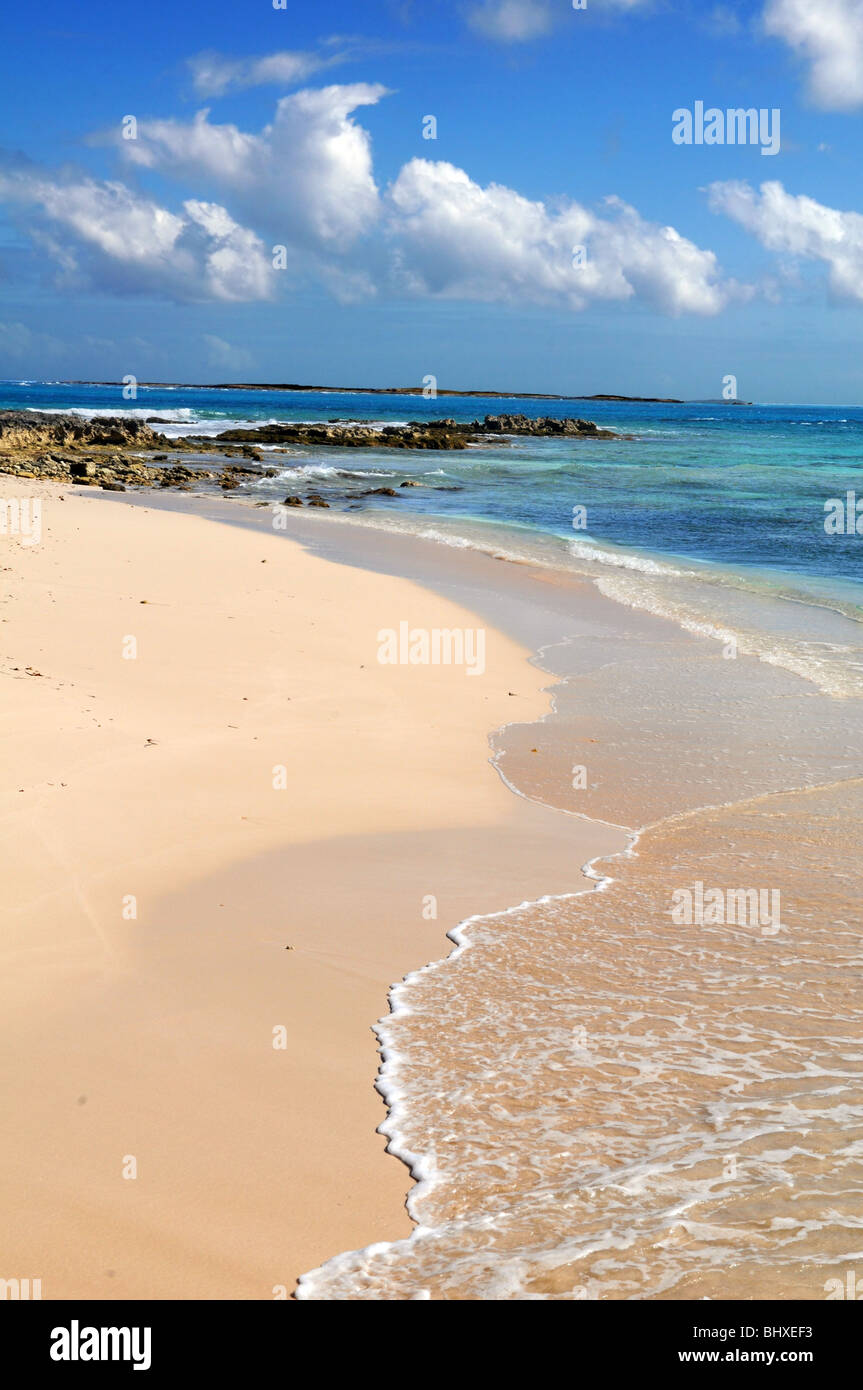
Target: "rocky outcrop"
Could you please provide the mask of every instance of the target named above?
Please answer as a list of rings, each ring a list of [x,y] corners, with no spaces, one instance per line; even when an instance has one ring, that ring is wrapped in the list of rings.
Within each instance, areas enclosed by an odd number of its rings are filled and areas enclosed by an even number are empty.
[[[426,425],[390,426],[380,429],[352,423],[334,424],[271,424],[250,429],[237,429],[223,432],[216,437],[216,445],[248,441],[260,444],[288,444],[327,447],[360,448],[465,449],[468,439],[464,434],[436,430]],[[194,437],[194,443],[200,446],[204,441],[199,437]]]
[[[86,458],[55,455],[9,456],[0,453],[0,473],[10,474],[20,478],[36,478],[83,486],[101,487],[107,490],[116,490],[120,487],[187,487],[191,482],[214,478],[214,472],[204,469],[191,469],[179,464],[166,467],[149,464],[137,458],[106,454],[102,456]]]
[[[481,427],[485,433],[550,437],[571,437],[612,438],[617,437],[613,431],[600,429],[594,422],[570,417],[560,419],[553,417],[540,417],[535,419],[522,415],[486,416]]]
[[[523,415],[487,415],[483,421],[459,422],[452,418],[428,421],[412,421],[407,424],[377,427],[354,421],[320,423],[276,423],[253,428],[224,431],[217,436],[216,442],[222,444],[241,443],[310,445],[353,448],[383,448],[461,450],[472,444],[480,444],[489,436],[531,436],[606,439],[620,438],[615,432],[599,428],[594,422],[568,417],[561,419],[550,417],[533,418]],[[194,441],[201,446],[205,441],[197,436]]]
[[[460,422],[450,417],[401,425],[372,426],[358,420],[336,420],[323,423],[282,423],[222,432],[216,439],[203,436],[173,440],[154,431],[151,425],[162,421],[110,417],[88,420],[72,415],[48,415],[35,411],[0,411],[0,472],[24,478],[39,478],[116,491],[131,487],[189,488],[200,481],[216,481],[225,494],[258,477],[277,477],[279,468],[264,465],[260,444],[423,450],[460,450],[518,436],[608,439],[621,437],[584,419],[488,414],[482,421]],[[390,485],[367,490],[359,496],[399,497],[399,492]],[[324,507],[330,504],[319,494],[308,494],[304,505]],[[203,454],[202,467],[190,468],[185,462]],[[212,463],[213,455],[245,462]],[[399,487],[432,486],[406,479]],[[437,490],[454,490],[459,484],[438,484]],[[288,499],[285,505],[303,505],[302,501]]]
[[[0,411],[0,450],[71,448],[102,446],[134,447],[141,449],[163,449],[176,447],[175,442],[154,431],[146,421],[117,417],[106,417],[88,420],[74,415],[48,415],[35,411]]]
[[[228,463],[218,472],[205,462],[203,467],[191,468],[177,458],[177,451],[194,454],[207,452],[201,448],[187,448],[184,440],[173,441],[155,432],[146,420],[109,417],[87,420],[71,415],[48,415],[35,411],[0,411],[0,472],[23,478],[38,478],[115,491],[135,487],[188,488],[191,484],[218,478],[224,490],[235,490],[246,478],[277,476],[277,468],[254,466],[263,457],[258,449],[246,445],[229,452],[252,463]]]

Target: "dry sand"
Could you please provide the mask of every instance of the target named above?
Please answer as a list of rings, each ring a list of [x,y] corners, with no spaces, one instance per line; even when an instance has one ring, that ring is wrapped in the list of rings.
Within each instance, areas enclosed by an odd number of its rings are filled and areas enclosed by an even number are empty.
[[[513,640],[488,629],[486,674],[472,679],[459,667],[381,666],[376,632],[405,620],[426,628],[480,626],[471,613],[408,580],[346,567],[312,556],[285,536],[137,506],[86,491],[6,478],[3,494],[44,498],[42,544],[1,536],[0,673],[3,679],[2,1066],[7,1122],[0,1144],[4,1278],[41,1278],[44,1298],[269,1298],[290,1293],[297,1275],[341,1250],[408,1233],[408,1173],[375,1132],[385,1112],[373,1084],[378,1059],[371,1025],[385,1010],[388,983],[450,949],[443,934],[464,916],[579,887],[583,862],[622,847],[622,834],[524,801],[507,789],[488,761],[487,734],[502,723],[546,713],[545,679]],[[273,789],[273,768],[285,767],[287,789]],[[437,918],[423,916],[427,894],[437,899]]]

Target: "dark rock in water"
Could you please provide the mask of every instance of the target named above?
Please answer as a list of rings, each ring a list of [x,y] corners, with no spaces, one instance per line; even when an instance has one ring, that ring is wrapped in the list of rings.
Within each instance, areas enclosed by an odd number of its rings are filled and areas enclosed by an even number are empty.
[[[486,416],[480,428],[487,433],[493,433],[534,436],[563,437],[584,437],[610,439],[618,437],[614,431],[600,429],[594,422],[570,417],[559,419],[555,417],[541,417],[532,419],[522,414],[512,415]]]
[[[163,461],[168,459],[168,455],[163,453],[153,455],[153,461]]]
[[[570,418],[541,417],[537,419],[519,415],[486,416],[482,422],[461,423],[450,417],[428,421],[412,421],[406,425],[370,426],[360,422],[331,420],[327,423],[282,423],[222,432],[217,438],[220,445],[235,443],[246,444],[254,443],[323,445],[350,448],[395,448],[445,450],[462,450],[472,443],[480,443],[486,435],[513,435],[565,437],[616,438],[615,432],[599,429],[593,422]]]
[[[418,481],[412,480],[405,480],[400,485],[401,488],[419,488],[424,486],[424,484]]]
[[[382,487],[378,488],[370,489],[365,490],[364,495],[368,496],[375,495],[379,495],[391,497],[397,497],[398,493],[397,490],[391,487]]]
[[[242,456],[251,459],[258,461],[262,460],[263,456],[259,449],[254,448],[250,446],[244,446],[240,452]]]
[[[329,508],[330,504],[320,496],[316,495],[308,497],[307,505],[311,507]]]
[[[289,495],[284,500],[283,506],[301,507],[303,505],[302,498],[296,495]]]

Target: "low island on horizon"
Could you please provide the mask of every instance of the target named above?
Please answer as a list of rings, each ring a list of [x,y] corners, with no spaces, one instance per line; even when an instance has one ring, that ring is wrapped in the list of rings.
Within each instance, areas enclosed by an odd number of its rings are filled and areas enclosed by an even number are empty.
[[[420,396],[425,395],[423,387],[374,387],[318,385],[291,383],[261,383],[239,382],[204,383],[140,381],[137,386],[150,389],[237,390],[280,392]],[[685,404],[684,399],[610,394],[577,395],[560,393],[523,392],[494,390],[461,390],[437,387],[430,398],[443,396],[469,398],[480,398],[626,402],[639,403]],[[71,380],[60,384],[68,386],[115,386],[123,383],[111,381]],[[723,404],[739,403],[732,401]]]

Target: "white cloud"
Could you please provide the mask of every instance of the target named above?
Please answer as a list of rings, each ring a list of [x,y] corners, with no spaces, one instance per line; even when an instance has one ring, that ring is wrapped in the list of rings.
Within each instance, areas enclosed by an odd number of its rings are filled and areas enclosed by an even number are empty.
[[[111,289],[118,292],[150,292],[178,299],[246,300],[267,298],[273,292],[272,263],[256,233],[237,224],[222,206],[188,199],[179,215],[117,182],[102,182],[89,178],[54,178],[29,172],[0,172],[0,194],[19,209],[36,240],[52,254],[55,269],[66,284]]]
[[[415,159],[403,168],[389,193],[392,209],[391,228],[396,238],[399,274],[405,287],[412,292],[456,298],[561,303],[578,311],[594,300],[642,299],[667,313],[715,314],[727,302],[714,253],[699,248],[672,228],[644,221],[636,211],[618,199],[607,199],[609,214],[603,217],[572,201],[553,209],[501,185],[480,186],[452,164]],[[579,246],[586,248],[582,265],[575,250]]]
[[[369,133],[350,118],[357,107],[376,104],[388,91],[378,84],[352,84],[300,91],[278,101],[274,120],[259,134],[246,134],[231,124],[210,124],[208,110],[199,111],[191,122],[164,120],[138,122],[138,139],[117,141],[130,162],[185,180],[204,180],[230,202],[244,219],[266,229],[276,244],[327,245],[336,250],[345,249],[376,220],[379,210]]]
[[[316,72],[345,60],[342,54],[325,55],[299,51],[280,51],[260,58],[232,59],[214,52],[201,53],[188,60],[195,89],[202,97],[218,96],[231,88],[245,88],[261,85],[292,85],[305,80]]]
[[[314,273],[341,299],[354,300],[394,286],[403,293],[564,304],[578,310],[592,300],[640,298],[670,313],[717,313],[726,300],[715,257],[669,228],[643,221],[635,210],[614,199],[601,217],[572,201],[555,210],[498,184],[483,189],[452,164],[416,159],[406,164],[384,198],[375,183],[370,137],[352,117],[358,106],[376,104],[387,92],[379,85],[355,84],[299,92],[279,100],[273,121],[259,134],[242,132],[234,125],[212,124],[205,109],[190,122],[164,121],[139,122],[137,141],[117,141],[131,162],[184,180],[203,179],[242,221],[266,230],[274,244],[290,246],[290,269]],[[590,242],[585,265],[573,266],[573,246]]]
[[[279,100],[273,121],[258,134],[211,122],[205,110],[190,121],[138,121],[138,140],[116,142],[133,166],[175,177],[198,194],[173,210],[120,182],[0,170],[0,192],[20,207],[32,238],[43,246],[54,277],[70,288],[92,285],[119,293],[152,293],[190,300],[263,300],[303,279],[314,279],[342,301],[357,301],[379,293],[549,305],[578,311],[597,301],[638,301],[669,314],[716,314],[741,288],[721,278],[716,257],[671,228],[647,220],[617,197],[607,199],[599,211],[565,198],[552,202],[530,199],[503,184],[480,185],[453,164],[417,158],[407,163],[383,195],[375,182],[369,133],[351,118],[358,105],[374,105],[386,92],[381,86],[360,84],[302,91]],[[287,246],[287,274],[274,271],[273,250]]]
[[[188,199],[183,205],[189,221],[182,234],[183,248],[195,255],[208,298],[243,301],[270,298],[273,292],[272,259],[260,238],[251,230],[236,223],[225,208],[215,204]]]
[[[768,249],[797,259],[820,262],[827,267],[830,290],[837,298],[863,303],[863,216],[857,213],[835,210],[803,195],[790,195],[779,181],[765,182],[757,192],[746,182],[731,181],[712,184],[709,190],[711,210],[727,215],[752,234]]]
[[[768,0],[763,17],[764,30],[770,35],[782,39],[810,63],[808,82],[810,97],[820,106],[827,109],[850,109],[863,104],[863,5],[860,0]]]

